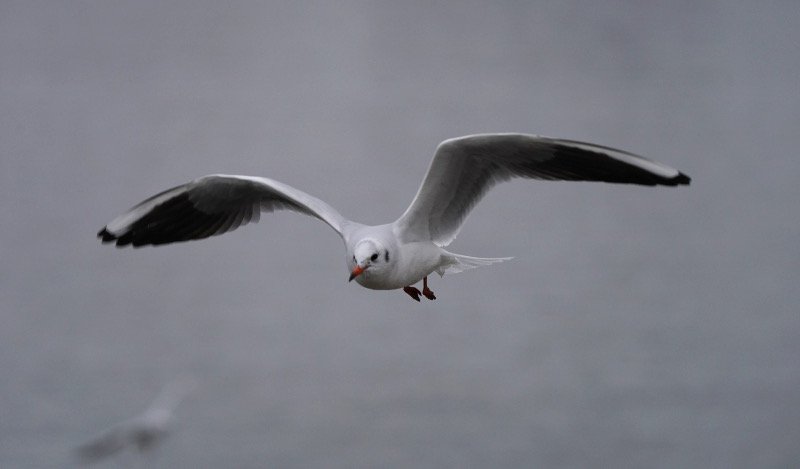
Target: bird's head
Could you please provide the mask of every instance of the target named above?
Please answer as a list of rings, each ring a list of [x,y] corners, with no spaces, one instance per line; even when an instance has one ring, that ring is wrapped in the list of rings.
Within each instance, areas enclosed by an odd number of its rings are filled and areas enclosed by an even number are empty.
[[[374,239],[363,239],[356,244],[351,257],[350,262],[351,273],[349,279],[351,281],[369,270],[372,275],[385,269],[390,265],[391,259],[391,253],[378,241]]]

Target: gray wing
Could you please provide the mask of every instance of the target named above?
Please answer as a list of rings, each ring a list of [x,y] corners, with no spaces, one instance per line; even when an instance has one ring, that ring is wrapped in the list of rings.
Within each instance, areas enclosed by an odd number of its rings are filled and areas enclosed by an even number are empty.
[[[523,134],[479,134],[447,140],[439,145],[426,175],[415,198],[404,214],[395,223],[396,231],[403,241],[432,241],[441,246],[447,245],[456,237],[462,223],[470,211],[493,185],[517,177],[550,180],[596,181],[613,183],[672,186],[689,184],[691,178],[672,168],[624,151],[588,143]]]
[[[328,204],[293,187],[267,178],[231,175],[209,175],[165,191],[147,199],[103,227],[97,234],[104,243],[114,242],[119,247],[128,246],[158,245],[206,238],[213,235],[219,235],[258,220],[261,212],[271,212],[277,210],[291,210],[318,218],[333,228],[341,236],[347,220]]]
[[[124,425],[119,425],[110,429],[98,437],[76,448],[75,453],[78,458],[85,463],[92,463],[109,457],[123,450],[130,442],[130,430]]]

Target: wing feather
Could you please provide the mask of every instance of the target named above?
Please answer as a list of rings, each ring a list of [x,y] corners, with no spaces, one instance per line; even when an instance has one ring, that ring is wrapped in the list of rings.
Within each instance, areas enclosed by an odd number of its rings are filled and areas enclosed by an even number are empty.
[[[657,185],[672,186],[689,184],[691,178],[670,167],[624,151],[588,143],[523,134],[478,134],[447,140],[440,144],[416,196],[406,211],[395,223],[395,230],[405,242],[430,240],[441,246],[449,244],[456,236],[464,220],[471,210],[495,184],[517,177],[546,180],[592,181],[653,186]]]
[[[158,245],[205,238],[234,230],[241,226],[259,221],[261,211],[290,210],[318,218],[342,235],[344,227],[350,223],[328,204],[293,187],[267,178],[229,175],[209,175],[159,193],[145,200],[111,222],[99,231],[98,235],[104,243],[114,242],[118,246],[132,246]]]

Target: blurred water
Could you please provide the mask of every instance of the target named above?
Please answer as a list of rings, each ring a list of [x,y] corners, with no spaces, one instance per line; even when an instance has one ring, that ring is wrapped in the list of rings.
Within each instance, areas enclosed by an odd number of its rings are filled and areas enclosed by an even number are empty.
[[[519,2],[408,5],[396,3],[272,4],[197,2],[4,2],[0,7],[0,197],[5,221],[0,226],[0,369],[0,466],[5,467],[70,467],[73,448],[112,424],[141,412],[165,383],[186,371],[201,383],[177,412],[178,430],[145,465],[159,467],[788,467],[797,462],[800,434],[797,291],[798,245],[796,132],[798,127],[798,8],[794,2],[604,3],[569,1],[555,5]],[[154,249],[118,250],[99,245],[93,233],[119,212],[150,194],[203,174],[218,172],[268,175],[320,196],[350,217],[370,224],[392,221],[411,200],[439,140],[478,131],[522,131],[594,141],[644,154],[690,173],[694,185],[676,190],[565,183],[511,184],[497,188],[474,212],[451,250],[477,256],[517,256],[513,262],[432,281],[439,301],[416,304],[400,292],[373,292],[346,282],[341,241],[319,221],[288,214],[266,215],[258,226],[203,242]],[[107,466],[138,464],[131,454]]]

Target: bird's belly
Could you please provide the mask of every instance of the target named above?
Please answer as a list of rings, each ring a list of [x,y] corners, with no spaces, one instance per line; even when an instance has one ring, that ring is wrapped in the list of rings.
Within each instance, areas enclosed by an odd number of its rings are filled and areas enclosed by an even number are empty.
[[[399,259],[394,269],[384,272],[374,272],[366,271],[356,279],[359,284],[367,288],[379,290],[399,289],[419,282],[425,277],[429,275],[442,264],[442,249],[430,243],[419,243],[411,249],[407,249]]]
[[[370,272],[366,272],[355,279],[363,287],[376,290],[387,290],[401,288],[406,285],[399,284],[388,276],[376,275],[366,275]]]

